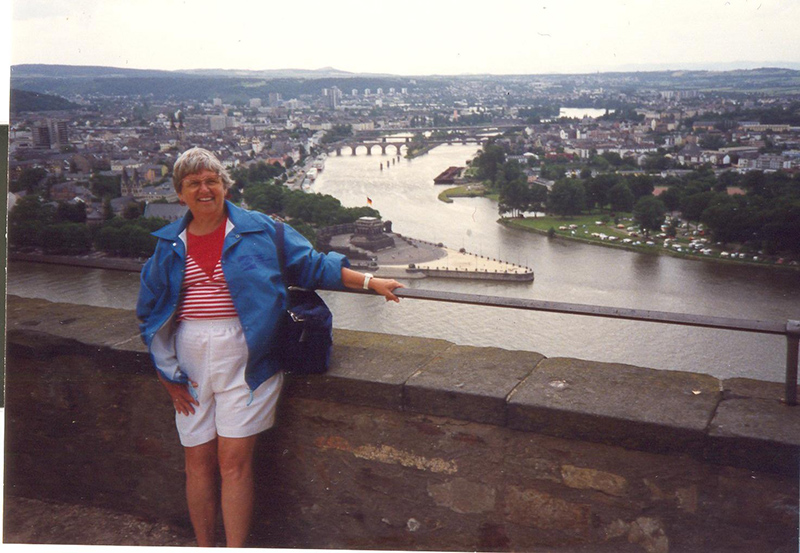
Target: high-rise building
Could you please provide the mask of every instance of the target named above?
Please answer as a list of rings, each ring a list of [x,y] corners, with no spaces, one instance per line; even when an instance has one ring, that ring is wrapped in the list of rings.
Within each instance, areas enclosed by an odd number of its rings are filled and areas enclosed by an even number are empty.
[[[56,146],[65,146],[69,144],[67,120],[48,120],[48,124],[50,131],[50,135],[51,143]]]
[[[36,123],[33,128],[32,135],[34,147],[43,149],[58,148],[69,144],[68,129],[68,123],[64,120],[47,119]]]
[[[49,149],[51,145],[49,127],[43,123],[37,123],[32,130],[32,139],[34,148]]]
[[[342,97],[342,91],[338,87],[334,86],[332,87],[323,89],[323,94],[326,98],[327,106],[332,109],[336,109],[341,101]]]

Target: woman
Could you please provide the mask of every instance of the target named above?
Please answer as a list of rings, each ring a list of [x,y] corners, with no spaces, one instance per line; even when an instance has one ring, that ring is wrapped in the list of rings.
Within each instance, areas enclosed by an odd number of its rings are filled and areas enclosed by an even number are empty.
[[[176,423],[185,454],[187,503],[199,546],[213,546],[217,507],[221,507],[227,543],[230,547],[242,547],[249,532],[254,503],[253,456],[257,435],[272,426],[283,377],[276,360],[269,353],[285,304],[285,290],[275,249],[275,223],[265,215],[239,208],[225,199],[233,180],[211,152],[195,147],[178,157],[173,170],[173,184],[181,201],[190,209],[185,218],[153,233],[159,239],[154,254],[143,267],[137,311],[142,337],[148,347],[160,379],[171,397],[176,413]],[[333,252],[326,255],[315,251],[306,239],[285,225],[284,252],[287,269],[299,276],[296,284],[305,288],[372,289],[389,300],[399,301],[393,291],[402,285],[393,280],[376,278],[353,271],[344,255]],[[221,476],[221,490],[217,501],[217,475]]]

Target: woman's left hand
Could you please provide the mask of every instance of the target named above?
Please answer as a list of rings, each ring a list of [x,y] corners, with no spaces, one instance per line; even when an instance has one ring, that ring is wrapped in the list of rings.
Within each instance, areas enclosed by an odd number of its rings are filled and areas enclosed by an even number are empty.
[[[394,290],[398,288],[404,288],[404,285],[392,279],[376,278],[372,278],[369,284],[370,288],[379,294],[385,297],[387,301],[399,302],[399,298],[394,294]]]
[[[368,283],[368,288],[385,297],[387,301],[399,302],[399,298],[394,294],[394,290],[398,288],[404,288],[405,286],[395,280],[370,276]],[[345,287],[352,289],[362,289],[368,275],[357,272],[346,267],[341,268],[342,281]]]

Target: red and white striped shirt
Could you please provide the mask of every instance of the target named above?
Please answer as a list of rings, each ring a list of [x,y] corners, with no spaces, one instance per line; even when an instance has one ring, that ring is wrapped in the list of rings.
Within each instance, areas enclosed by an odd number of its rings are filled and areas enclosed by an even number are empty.
[[[187,233],[187,252],[185,272],[182,288],[182,299],[178,309],[177,320],[220,319],[234,318],[238,316],[233,303],[221,266],[221,253],[227,225],[224,221],[217,230],[208,235],[197,236]]]

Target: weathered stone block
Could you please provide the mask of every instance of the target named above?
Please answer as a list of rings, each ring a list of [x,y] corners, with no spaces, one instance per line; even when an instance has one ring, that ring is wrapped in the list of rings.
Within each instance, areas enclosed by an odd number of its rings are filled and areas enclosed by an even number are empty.
[[[437,340],[335,329],[330,371],[324,375],[305,377],[291,377],[285,390],[289,395],[317,399],[326,399],[358,405],[374,406],[384,409],[398,409],[402,408],[403,386],[410,377],[437,355],[451,346],[449,342]]]
[[[498,348],[483,348],[464,346],[453,346],[442,352],[407,382],[405,390],[405,408],[411,411],[505,426],[506,418],[506,398],[534,369],[543,358],[542,354],[522,351],[511,351]]]
[[[706,452],[706,457],[713,462],[735,466],[756,467],[773,472],[779,472],[797,476],[800,460],[800,407],[786,405],[775,399],[765,399],[739,396],[729,398],[722,401],[716,411],[709,427],[709,442]]]
[[[74,340],[85,345],[107,347],[132,351],[147,351],[139,337],[137,320],[133,311],[84,305],[53,303],[45,300],[7,296],[7,332],[30,330],[69,340]]]
[[[701,452],[706,428],[720,397],[719,380],[706,375],[648,369],[621,364],[603,363],[565,358],[551,358],[542,361],[535,370],[514,392],[509,401],[509,427],[563,437],[588,440],[659,452]]]
[[[594,469],[584,468],[564,464],[561,468],[561,473],[564,484],[571,488],[596,490],[613,496],[622,497],[626,494],[628,485],[627,480],[622,476],[608,472]]]

